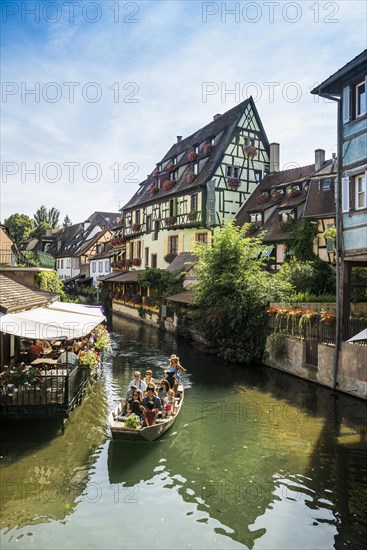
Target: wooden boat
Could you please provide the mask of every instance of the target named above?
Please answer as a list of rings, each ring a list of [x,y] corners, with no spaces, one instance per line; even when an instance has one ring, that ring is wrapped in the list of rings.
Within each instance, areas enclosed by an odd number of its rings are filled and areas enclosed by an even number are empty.
[[[167,418],[157,418],[155,426],[142,427],[136,428],[138,429],[127,428],[121,418],[123,401],[109,414],[108,422],[112,435],[113,439],[126,440],[140,440],[153,441],[157,439],[167,432],[174,423],[182,407],[184,396],[184,390],[181,384],[178,388],[178,401],[176,407],[176,411],[175,415]]]

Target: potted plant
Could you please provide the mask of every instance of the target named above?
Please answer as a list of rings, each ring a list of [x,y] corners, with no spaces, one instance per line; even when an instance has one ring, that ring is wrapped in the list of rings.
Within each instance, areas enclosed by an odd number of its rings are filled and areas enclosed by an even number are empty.
[[[243,148],[244,152],[248,158],[254,158],[257,153],[257,148],[251,145],[245,145]]]
[[[190,151],[188,154],[188,160],[191,162],[193,162],[197,160],[198,156],[198,154],[194,151]]]
[[[332,325],[335,320],[335,316],[332,314],[327,312],[323,309],[321,309],[320,316],[320,322],[325,323],[323,324]]]
[[[211,143],[207,143],[206,145],[205,143],[203,150],[205,155],[207,155],[211,153],[214,148],[214,145]]]
[[[141,224],[140,224],[134,223],[136,224],[132,224],[131,229],[134,232],[139,232],[141,228]]]
[[[140,266],[141,264],[141,259],[139,258],[134,258],[132,261],[133,265],[136,266]]]
[[[257,198],[257,203],[260,204],[264,204],[268,202],[270,198],[269,192],[265,191],[261,193],[260,194]]]
[[[193,172],[189,172],[191,173],[187,174],[186,179],[186,183],[190,184],[193,183],[193,182],[196,178],[197,177],[195,173]]]
[[[239,186],[240,188],[241,182],[239,178],[231,177],[227,179],[227,181],[228,187],[233,190],[237,190]]]
[[[156,195],[159,191],[158,187],[155,185],[153,185],[149,190],[149,194],[152,196]]]

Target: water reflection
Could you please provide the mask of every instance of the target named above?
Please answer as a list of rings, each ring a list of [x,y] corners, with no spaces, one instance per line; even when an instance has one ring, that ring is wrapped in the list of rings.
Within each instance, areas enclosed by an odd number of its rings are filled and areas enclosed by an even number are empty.
[[[335,399],[327,390],[281,373],[257,366],[245,369],[204,354],[199,348],[139,323],[116,318],[113,327],[113,353],[101,379],[96,383],[62,436],[55,434],[50,427],[15,430],[9,428],[1,454],[6,456],[3,466],[3,547],[27,547],[27,543],[15,539],[32,530],[36,546],[42,548],[98,547],[103,548],[275,548],[364,548],[366,534],[366,407],[360,401],[342,396]],[[152,368],[156,376],[160,367],[174,351],[187,370],[185,404],[171,431],[155,442],[128,442],[110,441],[106,423],[107,412],[120,400],[134,369]],[[20,489],[34,483],[45,492],[38,501],[30,488],[28,501]],[[82,498],[86,494],[92,497],[96,488],[101,492],[98,498]],[[4,494],[4,482],[16,484],[15,490],[7,484]],[[64,520],[60,537],[60,520]],[[146,524],[147,517],[154,528]]]

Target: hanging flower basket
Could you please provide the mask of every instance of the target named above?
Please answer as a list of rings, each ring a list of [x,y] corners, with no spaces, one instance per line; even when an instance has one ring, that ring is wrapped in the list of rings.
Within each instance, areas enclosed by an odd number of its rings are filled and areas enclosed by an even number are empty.
[[[139,232],[141,228],[141,224],[132,224],[131,229],[134,232]]]
[[[177,217],[176,216],[173,216],[165,218],[164,223],[165,221],[165,225],[169,227],[175,225],[177,221]]]
[[[257,203],[259,204],[263,204],[267,203],[270,199],[270,196],[268,192],[262,192],[257,198]]]
[[[330,325],[334,323],[335,319],[335,317],[333,314],[329,313],[322,309],[320,313],[320,322]]]
[[[283,191],[276,189],[278,190],[273,190],[271,193],[271,198],[274,203],[280,202],[282,199],[284,195]]]
[[[159,172],[157,168],[156,167],[152,173],[152,176],[155,177],[157,177],[159,174]]]
[[[141,264],[141,259],[139,258],[135,258],[132,260],[132,264],[135,266],[140,266]]]
[[[198,154],[194,151],[190,151],[188,154],[188,160],[191,162],[193,162],[197,160],[198,156]]]
[[[240,179],[238,178],[231,177],[227,179],[227,181],[228,187],[232,189],[232,190],[236,190],[240,187],[241,183]]]
[[[207,155],[211,153],[214,148],[214,145],[212,143],[209,143],[205,144],[205,145],[203,150],[205,155]]]
[[[243,147],[244,152],[248,158],[254,158],[257,153],[257,148],[251,145],[247,145]]]
[[[174,165],[171,161],[167,164],[166,169],[166,170],[170,171],[171,170],[174,168]]]
[[[159,191],[158,187],[156,186],[154,186],[149,189],[149,194],[152,196],[156,195]]]
[[[197,177],[195,173],[193,172],[189,173],[186,177],[186,183],[190,184],[193,183],[193,182],[196,178]]]
[[[301,193],[300,189],[297,187],[293,187],[289,189],[288,188],[287,195],[290,198],[294,198],[300,195]]]
[[[176,180],[166,180],[163,184],[163,189],[166,191],[172,190],[176,183]]]

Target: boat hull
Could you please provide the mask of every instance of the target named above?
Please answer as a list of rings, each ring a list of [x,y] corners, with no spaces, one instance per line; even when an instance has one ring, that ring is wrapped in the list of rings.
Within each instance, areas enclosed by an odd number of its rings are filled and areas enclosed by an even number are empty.
[[[155,426],[144,427],[136,429],[132,429],[125,427],[123,422],[116,420],[116,419],[121,413],[121,403],[111,412],[108,418],[108,422],[113,439],[119,440],[140,441],[153,441],[159,438],[171,428],[175,421],[182,407],[184,396],[183,388],[178,387],[181,394],[181,398],[175,415],[166,419],[158,419]]]

